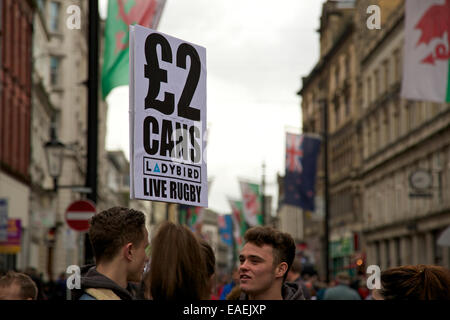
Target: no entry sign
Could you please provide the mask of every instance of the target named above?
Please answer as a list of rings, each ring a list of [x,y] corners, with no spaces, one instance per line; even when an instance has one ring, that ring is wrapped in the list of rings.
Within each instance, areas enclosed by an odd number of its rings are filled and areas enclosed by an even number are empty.
[[[96,209],[94,204],[90,201],[84,200],[80,200],[74,202],[68,206],[65,216],[66,221],[69,227],[77,231],[87,231],[89,228],[89,219],[96,213]]]

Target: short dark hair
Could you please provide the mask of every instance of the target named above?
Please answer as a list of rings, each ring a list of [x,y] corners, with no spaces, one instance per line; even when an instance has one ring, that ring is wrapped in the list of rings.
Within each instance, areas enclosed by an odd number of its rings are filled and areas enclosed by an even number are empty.
[[[123,207],[112,207],[93,216],[90,221],[89,235],[95,258],[97,263],[100,261],[111,261],[123,245],[130,242],[134,244],[138,244],[144,240],[145,216],[142,212],[136,210]]]
[[[387,300],[450,300],[450,271],[444,267],[431,265],[407,265],[386,270],[381,273],[381,282],[382,288],[380,294]]]
[[[266,244],[272,246],[274,259],[273,262],[274,266],[275,266],[285,261],[288,265],[288,269],[287,269],[283,279],[285,280],[288,272],[293,262],[295,255],[295,249],[296,251],[295,243],[291,235],[287,233],[284,233],[271,227],[263,226],[256,226],[258,227],[253,227],[247,230],[244,236],[245,241],[256,245],[260,247]]]
[[[0,287],[5,288],[10,287],[13,283],[17,284],[20,288],[20,298],[25,300],[30,298],[34,300],[37,300],[38,291],[37,287],[34,281],[27,275],[23,273],[13,272],[15,271],[10,271],[5,275],[0,278]]]

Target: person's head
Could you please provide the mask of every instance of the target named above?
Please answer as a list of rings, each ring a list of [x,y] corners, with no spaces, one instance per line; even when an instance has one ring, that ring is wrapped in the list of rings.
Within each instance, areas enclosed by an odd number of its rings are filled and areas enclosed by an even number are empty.
[[[209,299],[211,293],[214,287],[215,265],[216,261],[215,256],[213,250],[209,244],[204,240],[203,239],[199,239],[199,241],[201,248],[202,253],[205,260],[207,276],[208,281],[207,284],[207,290],[204,297],[205,299]]]
[[[345,285],[349,286],[351,282],[351,278],[349,274],[347,272],[343,271],[344,272],[340,272],[336,275],[336,279],[335,279],[337,284]]]
[[[164,301],[187,300],[200,300],[204,298],[205,293],[208,289],[208,283],[207,268],[200,244],[193,232],[185,226],[168,222],[163,222],[160,226],[152,241],[152,249],[150,267],[149,271],[146,275],[145,280],[146,285],[150,290],[150,295],[153,300]]]
[[[301,272],[301,264],[299,260],[300,259],[294,259],[294,260],[291,267],[288,272],[287,279],[287,281],[291,281],[290,282],[294,281],[300,276]]]
[[[250,229],[245,233],[244,238],[246,242],[239,256],[240,266],[239,270],[240,280],[240,288],[249,295],[256,296],[260,296],[267,292],[280,289],[286,277],[295,255],[295,244],[293,239],[289,234],[281,232],[270,227],[264,227],[258,226]]]
[[[37,287],[33,280],[26,274],[10,271],[5,275],[0,278],[0,300],[37,300],[38,291]]]
[[[388,300],[450,300],[450,271],[444,267],[429,265],[410,265],[406,266],[397,267],[386,270],[381,273],[381,290],[374,290],[373,295],[374,299],[379,300],[383,299]]]
[[[142,278],[142,275],[145,264],[148,260],[146,249],[149,244],[148,239],[148,233],[145,226],[145,216],[142,212],[123,207],[113,207],[93,216],[90,221],[89,235],[97,266],[102,265],[119,263],[125,265],[127,276],[127,281],[139,282]]]

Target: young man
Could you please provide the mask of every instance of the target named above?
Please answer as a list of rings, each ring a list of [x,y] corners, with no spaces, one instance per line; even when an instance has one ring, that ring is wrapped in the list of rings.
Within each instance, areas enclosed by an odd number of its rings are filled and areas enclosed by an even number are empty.
[[[239,300],[304,300],[303,292],[296,283],[285,283],[286,277],[295,256],[295,243],[291,236],[269,227],[253,227],[245,233],[244,238],[246,243],[243,248],[239,256],[240,264],[239,272],[240,278],[240,288],[242,292]]]
[[[88,300],[131,300],[135,298],[132,292],[136,289],[129,282],[140,283],[145,265],[148,260],[148,233],[145,227],[145,217],[143,213],[135,210],[122,207],[114,207],[93,216],[90,222],[89,234],[96,262],[95,266],[86,266],[82,269],[81,284],[81,290],[73,290],[73,299]]]
[[[7,274],[0,278],[0,300],[37,300],[38,291],[37,287],[33,280],[26,274],[9,271]]]

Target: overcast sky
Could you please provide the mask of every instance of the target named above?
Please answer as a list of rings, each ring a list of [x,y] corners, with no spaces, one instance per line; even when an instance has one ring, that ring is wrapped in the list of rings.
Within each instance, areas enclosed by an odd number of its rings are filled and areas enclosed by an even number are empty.
[[[221,213],[230,213],[227,197],[240,198],[238,177],[261,183],[262,175],[262,163],[266,162],[266,194],[274,196],[272,207],[276,207],[277,184],[276,179],[277,172],[284,174],[285,144],[285,131],[301,132],[300,97],[295,93],[301,88],[301,77],[307,75],[317,62],[319,54],[319,36],[317,32],[323,0],[282,0],[276,2],[272,0],[167,0],[158,28],[161,32],[205,47],[207,51],[207,117],[209,132],[207,156],[208,177],[213,179],[209,194],[209,208]],[[128,87],[120,87],[113,90],[107,99],[109,106],[108,127],[115,127],[114,131],[108,129],[106,142],[108,150],[123,149],[129,159],[128,110]],[[101,16],[106,14],[105,0],[100,0]]]

